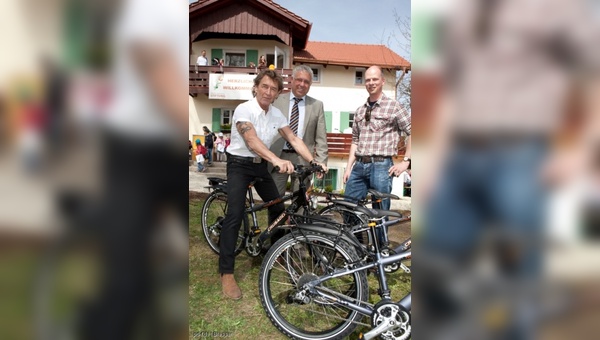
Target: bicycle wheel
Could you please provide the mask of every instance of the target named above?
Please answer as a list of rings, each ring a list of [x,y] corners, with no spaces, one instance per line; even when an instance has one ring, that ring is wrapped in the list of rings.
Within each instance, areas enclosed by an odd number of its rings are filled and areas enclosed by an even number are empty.
[[[281,239],[271,248],[263,261],[259,274],[259,292],[262,305],[271,321],[280,331],[288,336],[299,339],[340,339],[352,333],[363,315],[344,306],[310,293],[302,289],[303,284],[334,270],[342,268],[349,263],[359,261],[355,249],[342,241],[336,243],[333,239],[321,234],[310,232],[292,232]],[[337,297],[348,298],[358,304],[368,299],[368,285],[365,272],[361,271],[324,282],[315,289]]]
[[[349,228],[353,228],[353,233],[361,244],[367,247],[372,244],[372,240],[368,230],[367,221],[359,214],[355,211],[343,206],[334,203],[321,209],[321,210],[316,213],[321,216],[326,217],[336,223],[341,224]]]
[[[209,196],[203,204],[201,222],[204,235],[209,246],[216,254],[220,254],[220,245],[219,247],[222,224],[221,224],[227,212],[227,194],[220,190],[214,190]],[[245,236],[248,229],[248,223],[247,216],[244,216],[239,232],[235,250],[235,255],[237,255],[244,249],[245,243]]]

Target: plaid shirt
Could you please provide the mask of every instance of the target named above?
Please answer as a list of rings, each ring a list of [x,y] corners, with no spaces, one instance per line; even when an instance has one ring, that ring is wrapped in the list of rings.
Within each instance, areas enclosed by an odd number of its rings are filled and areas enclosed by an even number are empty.
[[[366,121],[365,116],[369,106],[367,102],[359,107],[355,112],[354,121],[352,129],[352,143],[357,145],[356,156],[393,156],[397,155],[398,151],[397,147],[401,136],[401,131],[405,131],[407,135],[411,135],[411,116],[399,103],[383,94],[381,98],[374,104],[369,122]]]

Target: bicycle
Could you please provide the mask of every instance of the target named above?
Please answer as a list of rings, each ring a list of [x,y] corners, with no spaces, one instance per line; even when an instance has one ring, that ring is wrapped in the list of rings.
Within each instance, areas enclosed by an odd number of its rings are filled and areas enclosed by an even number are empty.
[[[373,239],[368,232],[368,216],[356,209],[357,205],[366,208],[369,203],[373,209],[381,209],[381,201],[386,198],[391,199],[399,199],[399,197],[393,194],[382,193],[373,189],[369,189],[367,193],[371,195],[371,199],[366,198],[357,200],[351,197],[329,193],[326,196],[325,201],[320,201],[317,203],[327,203],[328,205],[318,211],[316,215],[326,216],[335,221],[346,226],[351,232],[355,234],[365,250],[374,250]],[[397,248],[398,250],[390,248],[390,242],[386,228],[384,226],[379,233],[379,246],[383,256],[387,256],[410,249],[411,245],[411,239],[410,237],[401,242],[401,247]],[[389,273],[397,271],[400,268],[410,274],[410,268],[401,263],[396,263],[385,266],[385,271]],[[396,223],[411,221],[411,216],[409,215]]]
[[[378,240],[375,236],[376,230],[399,222],[402,218],[401,214],[390,211],[374,210],[359,206],[355,209],[369,218],[368,232],[373,239],[374,252],[367,251],[353,233],[345,228],[332,228],[331,223],[297,224],[291,232],[273,245],[263,260],[259,274],[259,292],[261,303],[273,325],[289,337],[300,339],[340,339],[351,334],[359,324],[369,327],[370,331],[361,335],[361,339],[372,339],[378,336],[385,340],[408,339],[411,334],[411,292],[396,302],[391,299],[391,291],[387,284],[384,266],[411,259],[411,249],[402,250],[405,246],[401,245],[395,249],[398,253],[386,257],[382,255]],[[367,271],[375,267],[379,286],[378,293],[381,299],[375,304],[369,303]],[[372,318],[370,324],[360,322],[364,316]],[[399,219],[386,222],[384,217],[395,217]]]
[[[252,188],[258,179],[250,183],[247,190],[247,201],[242,226],[239,232],[235,250],[237,256],[244,248],[250,256],[256,257],[262,252],[262,245],[274,227],[287,222],[286,216],[290,218],[295,222],[303,222],[307,216],[315,215],[316,207],[316,199],[311,196],[312,189],[307,187],[304,180],[315,172],[324,171],[320,166],[308,166],[296,165],[293,176],[298,177],[300,181],[299,189],[293,192],[267,202],[255,204]],[[209,246],[217,255],[220,251],[219,244],[222,225],[227,209],[227,179],[211,177],[209,181],[209,189],[211,193],[203,205],[201,221],[203,232]],[[279,217],[264,231],[260,229],[257,212],[266,209],[271,206],[286,201],[292,202]],[[301,209],[303,214],[297,214]],[[250,217],[251,217],[252,225],[250,225]]]

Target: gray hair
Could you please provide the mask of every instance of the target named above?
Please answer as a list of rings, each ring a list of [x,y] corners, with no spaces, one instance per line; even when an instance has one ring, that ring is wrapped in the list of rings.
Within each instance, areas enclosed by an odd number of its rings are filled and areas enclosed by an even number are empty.
[[[312,83],[313,73],[312,69],[309,66],[302,64],[300,65],[295,66],[292,72],[292,77],[295,78],[296,78],[297,73],[301,72],[305,72],[309,74],[310,76],[311,81]]]

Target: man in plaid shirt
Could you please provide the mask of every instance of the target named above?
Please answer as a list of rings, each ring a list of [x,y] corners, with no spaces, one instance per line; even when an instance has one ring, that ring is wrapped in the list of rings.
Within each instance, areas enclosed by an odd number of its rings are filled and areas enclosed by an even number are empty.
[[[368,189],[374,189],[383,193],[390,193],[392,188],[392,176],[398,176],[410,166],[411,142],[411,115],[398,102],[386,96],[383,92],[385,81],[382,69],[377,66],[371,66],[365,73],[365,87],[369,94],[367,102],[359,107],[356,111],[352,128],[352,143],[345,173],[343,179],[346,184],[344,195],[358,199],[362,199],[366,196]],[[400,162],[394,164],[392,157],[397,155],[402,130],[408,135],[405,156]],[[388,198],[382,202],[382,209],[390,209],[390,203]]]

